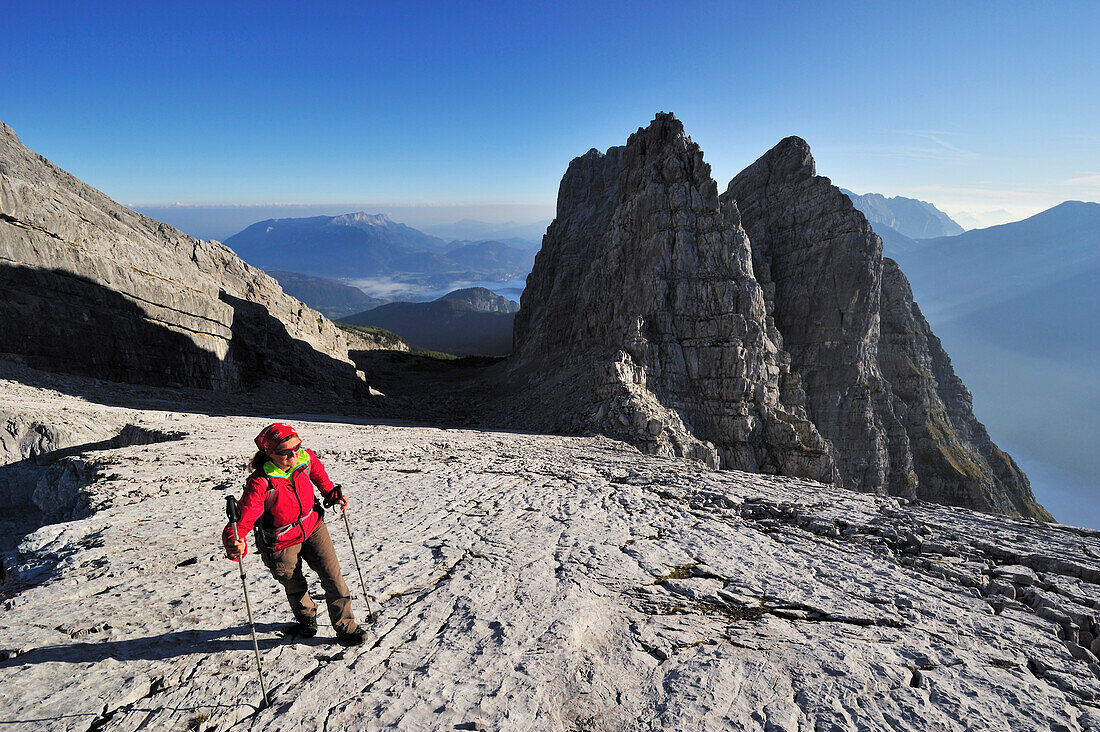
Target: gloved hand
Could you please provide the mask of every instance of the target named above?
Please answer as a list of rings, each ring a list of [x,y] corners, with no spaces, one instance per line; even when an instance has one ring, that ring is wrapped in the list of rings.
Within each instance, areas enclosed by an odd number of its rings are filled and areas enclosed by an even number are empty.
[[[235,540],[233,534],[233,524],[227,524],[223,531],[222,537],[223,545],[226,551],[226,558],[234,561],[238,561],[240,557],[247,555],[247,543],[245,537]]]

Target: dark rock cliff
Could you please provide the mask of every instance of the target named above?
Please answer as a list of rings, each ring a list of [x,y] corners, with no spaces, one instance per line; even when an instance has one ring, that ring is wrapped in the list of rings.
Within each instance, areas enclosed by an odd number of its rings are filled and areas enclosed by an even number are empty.
[[[844,487],[1049,519],[1049,515],[1034,499],[1028,481],[1009,456],[995,446],[973,412],[970,394],[951,368],[950,361],[915,304],[908,283],[894,261],[882,258],[882,242],[848,197],[817,172],[808,146],[801,138],[787,138],[732,180],[722,200],[737,203],[752,245],[754,270],[766,293],[767,306],[791,356],[791,368],[804,378],[809,416],[831,445]]]
[[[737,203],[752,246],[754,271],[766,294],[767,307],[791,356],[791,367],[802,376],[811,419],[831,444],[844,487],[911,496],[916,486],[905,433],[894,412],[893,399],[876,363],[880,324],[882,244],[865,219],[841,191],[816,173],[807,143],[794,137],[786,139],[732,180],[722,200]]]
[[[765,321],[763,294],[752,275],[749,244],[737,221],[736,206],[722,206],[701,151],[671,115],[660,114],[649,127],[632,135],[626,146],[603,153],[593,150],[572,162],[560,187],[557,216],[549,229],[525,290],[514,330],[513,380],[524,384],[520,404],[539,403],[542,428],[570,431],[595,429],[628,439],[652,454],[692,455],[716,466],[808,476],[828,480],[835,471],[825,443],[806,418],[801,390]]]
[[[985,428],[974,415],[971,394],[954,372],[950,359],[915,303],[908,281],[895,262],[888,258],[883,260],[881,311],[882,319],[878,363],[894,395],[903,406],[898,413],[907,433],[916,479],[916,496],[920,499],[1048,520],[1053,518],[1035,499],[1026,476],[1011,457],[992,442]]]

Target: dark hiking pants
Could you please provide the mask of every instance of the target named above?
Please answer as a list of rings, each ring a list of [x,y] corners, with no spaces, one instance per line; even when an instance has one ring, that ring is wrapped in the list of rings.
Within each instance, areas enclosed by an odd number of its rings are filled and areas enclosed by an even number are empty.
[[[309,594],[306,580],[302,570],[303,559],[319,576],[332,626],[339,633],[348,633],[356,629],[357,625],[353,615],[349,589],[344,581],[331,538],[325,524],[321,522],[305,542],[266,554],[263,558],[275,579],[283,585],[294,615],[298,619],[316,616],[317,606]]]

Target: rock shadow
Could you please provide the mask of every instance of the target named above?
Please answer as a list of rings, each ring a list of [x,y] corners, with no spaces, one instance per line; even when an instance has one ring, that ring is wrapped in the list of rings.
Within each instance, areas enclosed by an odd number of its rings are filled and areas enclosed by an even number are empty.
[[[55,375],[71,375],[92,380],[65,379],[61,390],[100,404],[138,408],[169,405],[187,411],[218,414],[225,412],[214,405],[227,398],[248,405],[251,390],[271,382],[287,383],[345,404],[368,404],[370,391],[352,364],[330,357],[289,334],[285,325],[262,306],[220,291],[218,300],[232,309],[231,323],[207,316],[125,295],[88,278],[62,270],[0,263],[0,287],[6,295],[0,302],[0,355],[47,374],[30,374],[14,365],[7,370],[18,372],[14,379],[30,385],[59,389]],[[120,385],[140,385],[173,390],[166,394],[153,394],[147,389],[119,389]],[[272,404],[257,405],[255,411],[271,410]],[[180,301],[187,301],[191,293],[181,293]]]
[[[68,459],[88,453],[136,445],[152,444],[185,439],[187,433],[152,430],[128,423],[118,434],[111,438],[34,454],[22,460],[0,466],[0,499],[6,508],[0,524],[0,553],[12,550],[28,535],[42,526],[60,521],[77,519],[88,515],[89,509],[81,490],[98,476],[98,471],[93,463]],[[3,556],[0,554],[0,586],[7,580]]]
[[[108,659],[121,660],[167,660],[187,655],[229,651],[252,651],[252,642],[248,624],[242,624],[219,630],[192,630],[171,632],[153,636],[114,641],[80,642],[43,646],[0,659],[0,668],[15,666],[30,666],[46,663],[97,663]],[[285,644],[289,635],[286,631],[291,625],[286,623],[256,623],[257,638],[261,651]],[[335,643],[335,639],[318,637],[310,639],[296,638],[294,642],[320,646]],[[284,631],[284,635],[274,638],[260,636]]]
[[[68,373],[121,382],[174,387],[192,386],[225,389],[235,384],[231,368],[214,352],[198,346],[192,337],[154,321],[135,301],[93,280],[59,269],[47,269],[0,263],[0,288],[6,293],[0,304],[0,351],[20,357],[29,365],[46,371]],[[217,323],[209,320],[209,333],[194,331],[196,337],[212,337]]]

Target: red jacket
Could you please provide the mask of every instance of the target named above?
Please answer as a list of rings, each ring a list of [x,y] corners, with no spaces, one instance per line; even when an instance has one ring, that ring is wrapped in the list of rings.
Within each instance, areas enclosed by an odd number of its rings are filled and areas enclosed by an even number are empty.
[[[322,464],[312,450],[301,449],[294,467],[285,473],[269,460],[249,477],[239,503],[240,518],[236,528],[242,541],[267,512],[270,517],[269,528],[275,528],[278,534],[271,548],[274,552],[303,542],[313,533],[321,519],[313,509],[315,501],[314,484],[318,487],[326,498],[333,499],[334,484],[329,478]],[[228,523],[223,532],[222,538],[227,550],[233,537],[232,523]]]

